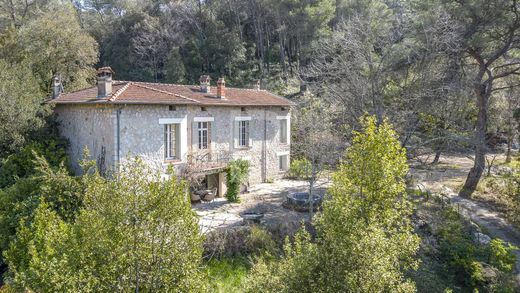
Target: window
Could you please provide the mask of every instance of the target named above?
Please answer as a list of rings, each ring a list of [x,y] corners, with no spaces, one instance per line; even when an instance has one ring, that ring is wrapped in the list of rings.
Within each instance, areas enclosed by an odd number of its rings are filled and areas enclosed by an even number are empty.
[[[207,111],[207,108],[205,107],[201,107],[201,111]]]
[[[279,158],[279,170],[282,171],[287,171],[288,169],[288,155],[280,155]]]
[[[172,105],[169,106],[169,111],[176,111],[176,106]]]
[[[238,128],[239,132],[238,143],[239,147],[248,147],[249,145],[249,121],[238,121]]]
[[[178,135],[179,133],[178,128],[178,124],[165,124],[165,159],[170,160],[175,160],[179,159]]]
[[[287,126],[287,119],[281,119],[280,122],[280,143],[286,144],[287,142],[287,133],[288,135]]]
[[[201,149],[208,149],[209,133],[209,122],[198,122],[198,148]]]

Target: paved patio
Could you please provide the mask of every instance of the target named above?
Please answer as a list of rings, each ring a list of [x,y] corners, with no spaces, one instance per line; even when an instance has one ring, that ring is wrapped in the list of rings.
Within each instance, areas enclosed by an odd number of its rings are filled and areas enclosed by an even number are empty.
[[[308,213],[301,213],[284,208],[282,204],[285,200],[287,194],[291,192],[304,191],[307,189],[308,183],[304,181],[288,180],[283,179],[272,183],[264,183],[250,186],[249,192],[240,195],[240,203],[230,203],[224,198],[218,198],[214,201],[209,203],[202,203],[194,204],[193,208],[200,217],[200,224],[202,232],[206,233],[215,229],[230,227],[243,224],[243,220],[239,215],[245,212],[259,212],[264,213],[263,224],[268,225],[274,225],[284,222],[299,222],[308,217]],[[328,184],[325,182],[320,182],[316,188],[316,192],[323,194]]]

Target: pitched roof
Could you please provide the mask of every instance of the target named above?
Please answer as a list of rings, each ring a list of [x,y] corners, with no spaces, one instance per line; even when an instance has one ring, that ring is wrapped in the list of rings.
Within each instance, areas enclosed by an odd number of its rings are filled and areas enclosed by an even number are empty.
[[[200,86],[153,83],[126,81],[113,81],[112,88],[113,95],[105,98],[97,98],[97,88],[96,86],[68,93],[62,93],[56,98],[48,101],[48,103],[61,104],[166,104],[170,105],[175,104],[189,104],[207,106],[291,106],[295,104],[287,99],[276,95],[264,90],[247,89],[226,87],[225,92],[225,99],[218,98],[216,94],[216,87],[211,87],[211,91],[208,93],[201,91]]]

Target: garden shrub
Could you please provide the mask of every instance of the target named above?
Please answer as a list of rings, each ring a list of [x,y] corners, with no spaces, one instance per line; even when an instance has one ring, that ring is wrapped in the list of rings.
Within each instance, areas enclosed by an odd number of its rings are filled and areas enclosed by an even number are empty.
[[[470,232],[467,228],[457,212],[450,207],[441,212],[441,216],[444,220],[443,225],[437,230],[439,241],[441,254],[446,264],[446,271],[454,273],[454,278],[466,286],[477,286],[480,266],[475,265],[478,247],[473,244]]]
[[[508,214],[508,220],[509,220],[518,227],[520,227],[520,157],[519,157],[510,164],[511,170],[509,173],[504,175],[503,179],[505,182],[503,190],[497,191],[506,196],[510,206],[510,210]]]
[[[311,172],[311,165],[309,161],[305,158],[300,158],[302,159],[295,159],[291,161],[290,167],[288,171],[287,176],[290,178],[296,179],[307,180]]]
[[[284,248],[284,256],[279,260],[273,261],[261,259],[253,266],[250,278],[246,284],[245,292],[415,292],[415,284],[403,273],[417,268],[415,257],[416,252],[419,247],[419,238],[413,232],[411,223],[412,205],[405,195],[406,187],[404,178],[408,170],[405,152],[387,120],[378,125],[375,117],[365,117],[360,121],[364,128],[364,132],[355,132],[352,144],[346,153],[345,159],[334,175],[333,183],[328,192],[331,198],[323,203],[323,211],[316,216],[316,237],[314,242],[308,232],[302,231],[296,235],[292,244],[288,240]]]
[[[66,166],[68,166],[68,157],[65,149],[66,143],[62,141],[50,140],[42,142],[36,142],[26,145],[18,152],[7,157],[0,165],[0,188],[5,188],[15,183],[18,178],[28,177],[37,173],[37,165],[35,162],[35,154],[44,157],[49,164],[54,167],[58,167],[62,163]]]
[[[454,209],[450,207],[441,212],[440,217],[443,219],[442,224],[436,231],[438,238],[442,260],[445,265],[445,275],[452,278],[454,282],[467,288],[478,289],[482,289],[488,292],[496,292],[491,288],[500,288],[500,292],[513,292],[512,273],[516,259],[515,255],[511,252],[517,248],[505,243],[499,239],[493,239],[489,245],[478,245],[474,244],[471,234],[471,229],[465,219],[460,216]],[[490,276],[489,272],[494,272],[494,277]]]
[[[500,239],[496,238],[491,241],[489,246],[490,260],[490,264],[494,266],[500,270],[506,272],[512,272],[514,268],[516,260],[516,257],[513,251],[519,248],[515,247],[515,246],[505,242]]]
[[[272,234],[272,233],[261,227],[254,225],[250,226],[239,226],[227,229],[216,230],[207,234],[204,244],[204,256],[212,258],[228,258],[265,255],[269,254],[273,255],[277,253],[281,243],[276,242]]]
[[[250,232],[250,226],[237,226],[226,229],[218,229],[210,232],[205,235],[204,248],[204,256],[212,258],[221,258],[241,256],[245,256],[245,240],[248,236]]]
[[[255,255],[267,255],[265,254],[274,255],[277,251],[277,245],[272,236],[268,231],[258,226],[254,225],[255,226],[251,226],[250,234],[245,238],[245,246],[248,253]]]
[[[160,173],[150,169],[140,159],[124,164],[118,176],[111,179],[102,178],[97,172],[86,178],[82,204],[73,222],[64,221],[55,209],[51,209],[44,196],[35,212],[30,225],[20,223],[15,240],[11,241],[8,250],[3,254],[9,267],[7,282],[20,292],[106,292],[116,291],[171,292],[203,292],[206,286],[201,268],[203,238],[200,234],[198,220],[186,198],[187,185],[172,176],[167,180],[163,180]]]
[[[227,187],[226,198],[231,202],[238,202],[239,200],[238,196],[240,189],[240,185],[246,183],[248,178],[249,170],[249,162],[246,160],[239,159],[233,161],[229,163],[226,172],[226,183]]]

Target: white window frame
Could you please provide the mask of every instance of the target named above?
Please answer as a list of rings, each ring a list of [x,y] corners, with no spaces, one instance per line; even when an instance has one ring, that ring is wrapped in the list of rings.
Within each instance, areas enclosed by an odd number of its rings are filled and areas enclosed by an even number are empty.
[[[289,154],[282,154],[284,155],[279,155],[278,158],[279,166],[279,170],[280,172],[284,172],[288,171],[289,167]]]
[[[280,140],[279,140],[281,144],[285,144],[289,145],[290,143],[290,115],[286,115],[288,116],[276,116],[277,120],[280,120],[280,125],[279,123],[280,131]],[[285,131],[282,128],[282,121],[285,121]],[[285,133],[282,133],[283,130]]]
[[[176,146],[177,148],[176,152],[177,157],[175,160],[183,161],[187,152],[187,116],[180,118],[159,118],[157,123],[163,127],[163,136],[167,136],[164,135],[166,127],[163,125],[170,124],[175,124],[177,133],[176,134]],[[164,156],[166,161],[171,160],[166,158],[167,156],[167,152],[166,137],[164,137],[164,142],[165,154]]]
[[[241,147],[249,147],[249,143],[250,127],[249,120],[242,120],[238,121],[238,146]]]
[[[209,149],[210,141],[209,134],[210,136],[209,128],[210,130],[210,122],[204,121],[205,122],[200,121],[202,122],[197,122],[197,129],[198,139],[197,141],[198,149],[202,150],[206,150]],[[205,137],[205,142],[204,140]]]
[[[287,144],[287,119],[280,119],[280,143],[285,144]]]
[[[165,160],[180,160],[179,143],[180,139],[179,135],[180,133],[179,128],[179,124],[164,124],[165,130]]]

